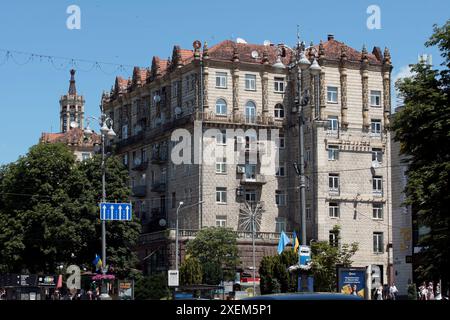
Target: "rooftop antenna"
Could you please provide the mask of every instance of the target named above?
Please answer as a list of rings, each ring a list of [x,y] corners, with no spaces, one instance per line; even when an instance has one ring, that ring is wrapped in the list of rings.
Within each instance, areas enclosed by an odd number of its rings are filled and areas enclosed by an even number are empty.
[[[297,47],[299,48],[301,43],[300,40],[300,27],[297,23]]]

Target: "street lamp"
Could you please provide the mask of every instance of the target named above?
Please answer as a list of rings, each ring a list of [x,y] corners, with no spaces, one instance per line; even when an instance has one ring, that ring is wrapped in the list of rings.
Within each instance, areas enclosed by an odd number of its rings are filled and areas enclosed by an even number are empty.
[[[300,205],[301,227],[301,244],[306,246],[306,200],[305,189],[306,185],[305,170],[304,145],[304,107],[309,103],[309,97],[306,91],[302,88],[303,72],[307,70],[314,76],[319,75],[321,68],[315,58],[312,64],[306,56],[305,53],[305,47],[304,42],[300,42],[300,37],[297,31],[297,45],[295,49],[293,49],[285,45],[283,46],[292,52],[296,58],[295,62],[292,68],[297,67],[297,91],[296,102],[299,106],[298,112],[299,122],[299,168],[298,173],[300,177]],[[277,67],[277,63],[272,66]]]
[[[180,207],[185,203],[182,201],[180,201],[176,213],[176,266],[175,264],[177,272],[179,269],[179,211]]]
[[[113,120],[106,115],[102,112],[100,118],[92,117],[93,116],[87,117],[87,126],[84,130],[85,137],[90,137],[93,133],[89,126],[89,120],[91,119],[98,122],[100,126],[102,149],[102,160],[101,164],[102,176],[102,202],[106,202],[106,184],[105,151],[105,138],[112,139],[116,136],[116,134],[113,129]],[[105,220],[102,220],[102,274],[105,275],[107,270],[106,269],[106,224]],[[106,284],[102,281],[102,292],[100,298],[103,300],[109,300],[110,297],[107,291]]]

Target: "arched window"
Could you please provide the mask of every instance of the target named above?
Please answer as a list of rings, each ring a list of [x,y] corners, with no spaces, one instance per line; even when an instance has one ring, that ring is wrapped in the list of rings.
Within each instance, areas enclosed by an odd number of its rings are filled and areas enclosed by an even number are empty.
[[[284,108],[282,104],[276,104],[274,110],[274,116],[276,119],[280,119],[284,118]]]
[[[249,100],[246,104],[245,109],[245,119],[246,123],[255,123],[256,121],[256,106],[254,102],[250,101]]]
[[[223,99],[218,99],[216,102],[216,115],[226,116],[227,114],[227,104],[225,100]]]

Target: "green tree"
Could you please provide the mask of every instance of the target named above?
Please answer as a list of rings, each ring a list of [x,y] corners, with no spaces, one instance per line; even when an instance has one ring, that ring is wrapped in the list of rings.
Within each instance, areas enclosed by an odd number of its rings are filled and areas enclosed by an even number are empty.
[[[197,257],[202,266],[203,272],[203,281],[208,284],[217,284],[222,280],[233,280],[235,275],[234,271],[239,262],[236,235],[231,229],[211,227],[200,230],[195,239],[191,240],[187,243],[187,253],[193,257]]]
[[[298,263],[298,255],[292,250],[284,250],[281,255],[265,256],[261,261],[259,270],[260,278],[260,289],[262,294],[266,294],[282,292],[295,292],[297,288],[297,284],[298,272],[289,272],[288,268]]]
[[[408,165],[408,180],[405,191],[407,196],[406,204],[410,205],[417,213],[419,223],[429,228],[430,232],[418,241],[423,249],[421,253],[423,261],[427,261],[427,265],[417,270],[419,277],[427,279],[442,279],[444,283],[448,283],[450,266],[449,259],[449,249],[450,245],[449,228],[450,216],[448,206],[450,199],[450,120],[449,85],[450,45],[450,23],[448,20],[443,27],[434,26],[434,32],[425,46],[438,46],[444,61],[439,70],[423,63],[416,64],[411,67],[412,76],[400,80],[395,84],[404,103],[403,108],[395,114],[392,126],[395,136],[395,140],[400,142],[400,153],[406,156]]]
[[[170,291],[168,287],[166,275],[162,273],[160,274],[156,274],[148,277],[144,277],[135,282],[135,300],[159,300],[170,297]]]
[[[202,266],[199,260],[195,257],[187,256],[181,264],[180,269],[180,276],[182,285],[193,285],[202,283],[202,277],[203,273]]]
[[[336,290],[337,275],[336,270],[337,266],[350,267],[352,263],[351,259],[358,249],[358,243],[346,244],[342,244],[339,246],[334,246],[325,241],[320,242],[313,242],[311,248],[311,253],[312,267],[311,271],[314,277],[314,283],[315,291],[332,292]],[[340,240],[339,231],[339,227],[335,226],[333,230],[338,236],[338,243]]]
[[[27,155],[0,169],[0,272],[18,272],[25,270],[35,273],[44,272],[54,272],[56,265],[60,263],[84,265],[90,267],[96,253],[101,253],[101,225],[99,220],[98,203],[101,198],[101,177],[100,160],[98,156],[80,163],[76,162],[73,153],[63,144],[39,144],[30,148]],[[138,222],[116,222],[107,223],[107,262],[118,276],[126,276],[137,260],[131,249],[136,243],[140,227]],[[110,200],[127,201],[129,194],[127,179],[128,173],[119,160],[111,156],[106,163],[107,194],[111,195]]]

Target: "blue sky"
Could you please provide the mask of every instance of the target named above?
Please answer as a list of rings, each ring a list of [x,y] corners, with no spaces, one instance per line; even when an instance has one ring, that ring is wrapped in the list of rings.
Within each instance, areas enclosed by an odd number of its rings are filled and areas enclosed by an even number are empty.
[[[359,50],[365,43],[370,51],[374,45],[390,48],[394,66],[394,76],[411,63],[416,62],[418,53],[431,53],[435,64],[441,63],[437,50],[422,46],[432,31],[432,24],[442,25],[449,17],[450,2],[434,0],[422,1],[383,1],[379,0],[327,1],[304,1],[296,0],[274,1],[245,1],[241,0],[213,1],[196,0],[190,1],[163,1],[157,0],[147,1],[51,0],[29,1],[14,0],[2,3],[0,7],[0,49],[34,52],[48,55],[109,62],[127,65],[150,66],[153,54],[165,58],[171,55],[173,45],[178,44],[185,48],[191,48],[193,40],[206,40],[211,44],[227,39],[243,38],[252,43],[261,43],[265,40],[290,44],[295,43],[297,23],[301,26],[301,36],[307,42],[325,40],[328,33],[334,33],[336,40],[343,41]],[[70,67],[64,68],[38,59],[21,66],[10,60],[2,65],[4,51],[0,53],[0,164],[10,163],[27,152],[28,148],[37,142],[42,132],[57,132],[59,128],[59,97],[68,91]],[[113,84],[116,73],[128,77],[132,69],[118,73],[113,66],[104,66],[104,72],[97,70],[85,72],[79,69],[89,65],[80,65],[76,75],[78,92],[84,94],[86,101],[86,115],[98,115],[102,90],[109,90]],[[66,28],[67,7],[74,4],[81,8],[81,30],[70,30]],[[381,29],[369,30],[366,25],[368,5],[379,5],[381,12]],[[14,56],[19,64],[26,61],[26,56]]]

